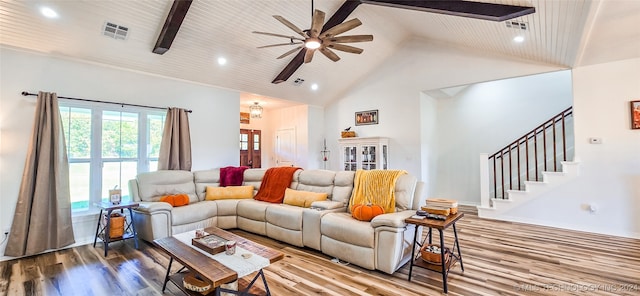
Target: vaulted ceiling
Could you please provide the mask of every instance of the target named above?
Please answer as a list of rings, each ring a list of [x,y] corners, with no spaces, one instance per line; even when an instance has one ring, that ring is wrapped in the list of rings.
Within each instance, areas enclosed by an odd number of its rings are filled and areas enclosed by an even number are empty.
[[[373,34],[374,41],[354,44],[365,50],[361,55],[337,52],[342,60],[333,62],[321,55],[316,55],[311,63],[302,65],[286,83],[272,84],[273,79],[295,55],[280,60],[275,58],[294,47],[255,48],[264,45],[287,42],[281,38],[252,34],[254,30],[289,35],[295,34],[271,16],[279,14],[304,30],[311,25],[311,0],[194,0],[177,36],[168,52],[163,55],[151,53],[173,1],[1,1],[0,5],[0,45],[98,63],[242,91],[244,99],[257,95],[316,105],[324,105],[334,99],[378,66],[410,37],[449,43],[499,55],[569,68],[581,65],[640,57],[640,1],[630,0],[591,1],[583,0],[482,0],[486,2],[536,7],[536,13],[513,20],[527,25],[527,30],[507,27],[506,23],[362,4],[347,19],[358,18],[364,23],[347,34]],[[106,21],[130,28],[126,40],[117,40],[103,36],[102,31]],[[327,18],[339,8],[343,1],[315,0],[315,8],[327,12]],[[42,6],[50,7],[58,13],[58,18],[47,19],[39,13]],[[227,63],[221,67],[217,62],[218,57],[226,57]],[[292,83],[297,77],[306,80],[301,86]],[[524,41],[518,44],[512,40],[517,36],[524,36]],[[318,91],[309,89],[312,83],[318,83]]]

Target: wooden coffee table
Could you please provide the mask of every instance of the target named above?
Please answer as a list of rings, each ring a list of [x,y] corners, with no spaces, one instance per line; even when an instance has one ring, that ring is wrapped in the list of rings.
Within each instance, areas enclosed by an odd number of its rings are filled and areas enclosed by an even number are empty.
[[[220,286],[238,280],[238,275],[235,271],[184,243],[173,237],[167,237],[154,240],[155,244],[169,255],[170,259],[166,274],[162,292],[164,293],[167,283],[171,281],[186,294],[191,295],[201,295],[203,294],[187,290],[183,287],[183,279],[187,272],[183,271],[185,268],[198,275],[203,279],[212,284],[212,289],[208,290],[218,295],[223,292],[239,295],[254,295],[247,293],[259,277],[261,277],[266,291],[266,295],[271,295],[262,268],[245,289],[240,291],[236,291],[225,289]],[[237,242],[237,246],[267,259],[272,263],[282,259],[284,255],[282,252],[269,248],[243,238],[239,236],[216,227],[211,227],[204,229],[207,233],[215,235],[226,240],[233,240]],[[170,275],[171,267],[174,259],[184,266],[176,274]]]

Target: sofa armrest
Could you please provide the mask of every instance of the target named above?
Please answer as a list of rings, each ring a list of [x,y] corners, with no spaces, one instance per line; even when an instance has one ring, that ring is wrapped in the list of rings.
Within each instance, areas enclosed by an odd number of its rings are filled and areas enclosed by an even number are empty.
[[[340,201],[334,201],[327,200],[323,201],[315,201],[311,203],[311,207],[312,209],[323,210],[330,210],[344,208],[346,207],[345,203]]]
[[[139,205],[135,210],[135,211],[147,214],[151,214],[155,212],[164,211],[169,211],[169,212],[174,208],[169,203],[163,202],[139,202],[138,201]]]
[[[395,227],[400,228],[406,226],[405,219],[410,217],[417,212],[414,210],[407,210],[399,212],[390,213],[379,215],[375,217],[371,220],[371,226],[375,228],[377,227],[384,226]]]

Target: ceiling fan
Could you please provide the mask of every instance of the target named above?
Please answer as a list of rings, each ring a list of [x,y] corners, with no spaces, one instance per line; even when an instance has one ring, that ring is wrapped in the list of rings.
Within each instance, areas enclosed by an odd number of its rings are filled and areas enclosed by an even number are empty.
[[[363,53],[363,49],[348,45],[342,43],[364,42],[373,41],[373,35],[361,35],[337,36],[363,24],[359,19],[355,18],[322,31],[325,17],[325,13],[317,9],[312,8],[313,12],[311,28],[307,30],[302,30],[283,17],[275,14],[273,17],[292,30],[301,37],[264,32],[254,31],[252,33],[272,36],[286,38],[291,42],[261,46],[257,48],[264,48],[282,46],[299,45],[276,58],[281,59],[292,54],[300,50],[305,50],[304,59],[304,63],[308,63],[312,61],[314,53],[317,50],[334,62],[341,59],[332,49],[357,54]]]

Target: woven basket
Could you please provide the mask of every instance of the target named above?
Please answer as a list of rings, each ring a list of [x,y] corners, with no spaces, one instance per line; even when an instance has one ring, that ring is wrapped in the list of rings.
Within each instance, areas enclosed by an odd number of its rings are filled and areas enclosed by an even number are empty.
[[[109,236],[111,238],[118,238],[123,236],[124,235],[125,223],[125,216],[122,215],[118,213],[111,213],[110,223]],[[106,214],[104,214],[102,223],[106,228],[108,217]]]
[[[341,138],[347,138],[356,137],[355,131],[342,131],[341,134]]]
[[[420,251],[422,260],[423,260],[429,263],[436,264],[441,264],[441,253],[439,252],[435,253],[428,250],[427,249],[431,246],[440,247],[440,245],[436,244],[425,244],[421,247]],[[451,254],[449,249],[445,247],[445,261],[449,261]]]
[[[203,280],[198,276],[197,275],[192,273],[188,273],[183,279],[183,284],[185,289],[199,293],[203,295],[205,295],[209,293],[212,287],[213,286],[209,283]]]

